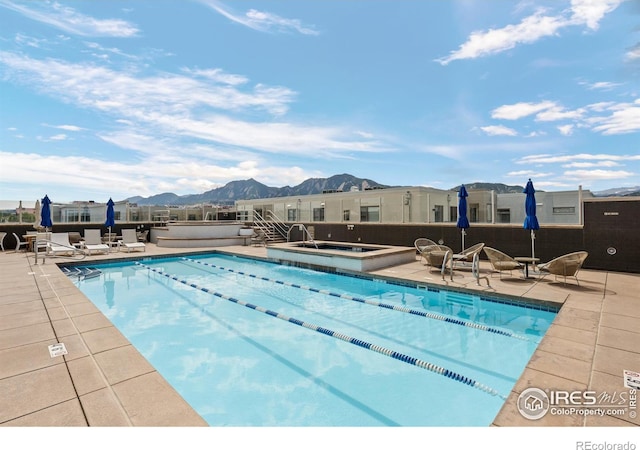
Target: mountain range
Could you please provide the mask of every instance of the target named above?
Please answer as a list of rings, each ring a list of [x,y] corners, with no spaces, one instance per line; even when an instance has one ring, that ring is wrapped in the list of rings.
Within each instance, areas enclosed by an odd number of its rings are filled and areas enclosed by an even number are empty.
[[[146,197],[136,196],[125,199],[130,203],[134,203],[140,206],[155,205],[180,206],[206,203],[223,205],[232,204],[237,200],[246,200],[260,198],[269,198],[289,196],[301,196],[326,192],[338,192],[342,191],[380,189],[399,186],[384,185],[369,179],[356,177],[349,174],[339,174],[326,178],[310,178],[296,186],[270,187],[259,182],[254,179],[232,181],[221,187],[210,190],[200,194],[180,195],[172,193],[164,193]],[[464,185],[469,190],[493,190],[499,193],[522,193],[524,186],[477,182]],[[592,194],[602,197],[640,195],[640,186],[630,188],[616,188]],[[457,192],[461,186],[456,186],[450,189]]]

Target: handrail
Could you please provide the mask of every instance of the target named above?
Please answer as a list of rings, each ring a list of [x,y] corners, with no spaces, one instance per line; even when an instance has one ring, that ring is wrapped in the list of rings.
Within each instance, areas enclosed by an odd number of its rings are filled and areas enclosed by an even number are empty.
[[[486,276],[481,277],[480,274],[480,261],[479,254],[477,253],[473,255],[472,268],[472,274],[476,280],[478,286],[480,286],[481,285],[480,280],[481,278],[485,280],[486,280],[488,288],[490,285],[489,278]]]
[[[446,250],[445,252],[444,259],[442,264],[441,271],[442,278],[444,281],[445,277],[446,267],[448,261],[450,261],[450,278],[452,282],[453,280],[453,254],[452,250]]]
[[[287,233],[287,242],[291,241],[290,240],[290,230],[297,226],[299,230],[299,231],[303,231],[303,243],[307,242],[306,241],[305,236],[307,236],[308,237],[310,242],[314,245],[317,250],[318,246],[316,242],[311,235],[309,231],[304,224],[300,223],[294,223]]]
[[[256,227],[261,230],[266,232],[270,230],[274,230],[283,238],[287,238],[287,234],[289,231],[290,227],[287,226],[276,214],[269,210],[267,212],[268,217],[264,218],[261,214],[254,210],[253,213],[253,222]]]
[[[68,245],[55,242],[56,246],[67,248],[71,251],[73,251],[73,255],[69,256],[65,256],[68,258],[83,259],[87,256],[85,253],[72,245]],[[33,245],[35,256],[35,264],[39,263],[38,262],[38,255],[40,252],[38,251],[41,244],[48,246],[48,244],[54,242],[49,239],[35,239]],[[46,256],[55,257],[65,257],[53,254],[49,254],[47,250],[45,250],[43,258],[43,263],[46,262]],[[80,258],[75,258],[76,254],[80,255]]]

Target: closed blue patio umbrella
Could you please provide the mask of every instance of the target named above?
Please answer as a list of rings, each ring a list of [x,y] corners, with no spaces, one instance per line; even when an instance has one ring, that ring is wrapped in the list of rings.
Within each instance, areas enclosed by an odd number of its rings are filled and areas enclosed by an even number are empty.
[[[465,245],[464,238],[465,240],[466,231],[470,226],[467,216],[467,200],[468,194],[464,185],[461,185],[458,195],[459,199],[458,206],[458,213],[457,228],[461,228],[462,242],[462,251],[466,250],[465,249]]]
[[[535,230],[540,229],[536,213],[536,207],[535,190],[531,179],[529,179],[525,188],[523,191],[526,195],[525,202],[525,208],[526,216],[524,222],[524,229],[531,230],[532,254],[532,258],[535,258]]]
[[[51,202],[47,194],[42,200],[41,218],[40,222],[40,226],[44,227],[45,230],[52,227],[51,212],[50,206]]]
[[[114,203],[111,197],[107,203],[106,218],[105,226],[107,226],[109,231],[109,241],[111,238],[111,229],[115,224],[115,220]]]

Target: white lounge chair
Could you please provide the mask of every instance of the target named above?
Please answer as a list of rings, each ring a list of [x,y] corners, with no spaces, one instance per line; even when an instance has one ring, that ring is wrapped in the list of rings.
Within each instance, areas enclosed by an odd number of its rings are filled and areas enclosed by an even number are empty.
[[[82,243],[82,248],[88,256],[93,252],[97,252],[108,253],[110,249],[109,245],[102,243],[100,229],[84,229],[84,240],[80,242]]]
[[[146,251],[146,246],[144,242],[139,242],[136,233],[136,229],[122,229],[122,240],[118,240],[118,251],[122,247],[127,249],[127,253],[132,250],[141,249],[142,251]]]
[[[55,256],[59,254],[67,254],[72,256],[76,254],[83,254],[80,250],[72,245],[69,240],[69,233],[51,233],[50,241],[47,242],[47,249],[46,251],[47,255],[51,255]]]

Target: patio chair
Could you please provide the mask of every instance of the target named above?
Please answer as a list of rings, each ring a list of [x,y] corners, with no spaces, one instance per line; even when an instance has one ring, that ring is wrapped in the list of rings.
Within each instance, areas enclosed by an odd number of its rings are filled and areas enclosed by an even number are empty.
[[[5,232],[0,232],[0,247],[3,252],[5,251],[4,246],[4,238],[6,237],[7,233]]]
[[[453,255],[454,264],[458,263],[462,263],[466,262],[469,263],[473,262],[475,256],[480,254],[485,244],[483,243],[478,243],[474,245],[469,247],[463,251],[459,253]]]
[[[135,229],[122,229],[122,239],[118,241],[118,251],[123,246],[129,253],[132,250],[141,249],[142,251],[146,251],[146,244],[138,241]]]
[[[16,245],[15,252],[18,252],[24,245],[25,251],[29,248],[29,242],[27,241],[22,241],[19,236],[15,233],[12,233],[16,241]]]
[[[267,244],[266,236],[263,230],[255,230],[254,234],[251,237],[250,244],[256,246],[266,246]]]
[[[523,269],[523,264],[517,261],[512,257],[496,249],[489,247],[484,246],[482,250],[484,251],[488,258],[490,263],[493,270],[498,272],[501,279],[502,279],[502,272],[507,271],[511,274],[514,269]]]
[[[84,229],[84,239],[81,243],[83,249],[87,255],[91,255],[93,251],[94,252],[98,252],[107,253],[110,251],[110,246],[106,244],[102,243],[101,234],[100,229]]]
[[[559,275],[564,277],[564,283],[565,285],[567,276],[573,276],[576,280],[576,281],[579,286],[577,275],[589,253],[585,251],[579,251],[563,255],[553,259],[547,263],[539,264],[537,267],[540,272],[546,272],[543,277],[549,274],[554,274],[556,280]]]
[[[423,255],[423,251],[427,246],[436,245],[437,245],[437,243],[429,239],[425,238],[419,238],[414,241],[414,245],[417,251],[417,252],[420,256],[419,260],[422,261],[421,260],[426,257]]]
[[[446,266],[452,259],[453,253],[452,249],[447,246],[443,245],[436,244],[434,245],[428,245],[423,249],[422,253],[428,265],[439,269],[443,274]]]
[[[69,233],[66,232],[62,233],[51,233],[50,239],[47,243],[46,252],[47,255],[56,256],[60,254],[63,254],[72,256],[78,254],[85,255],[82,251],[71,244],[69,240]]]

